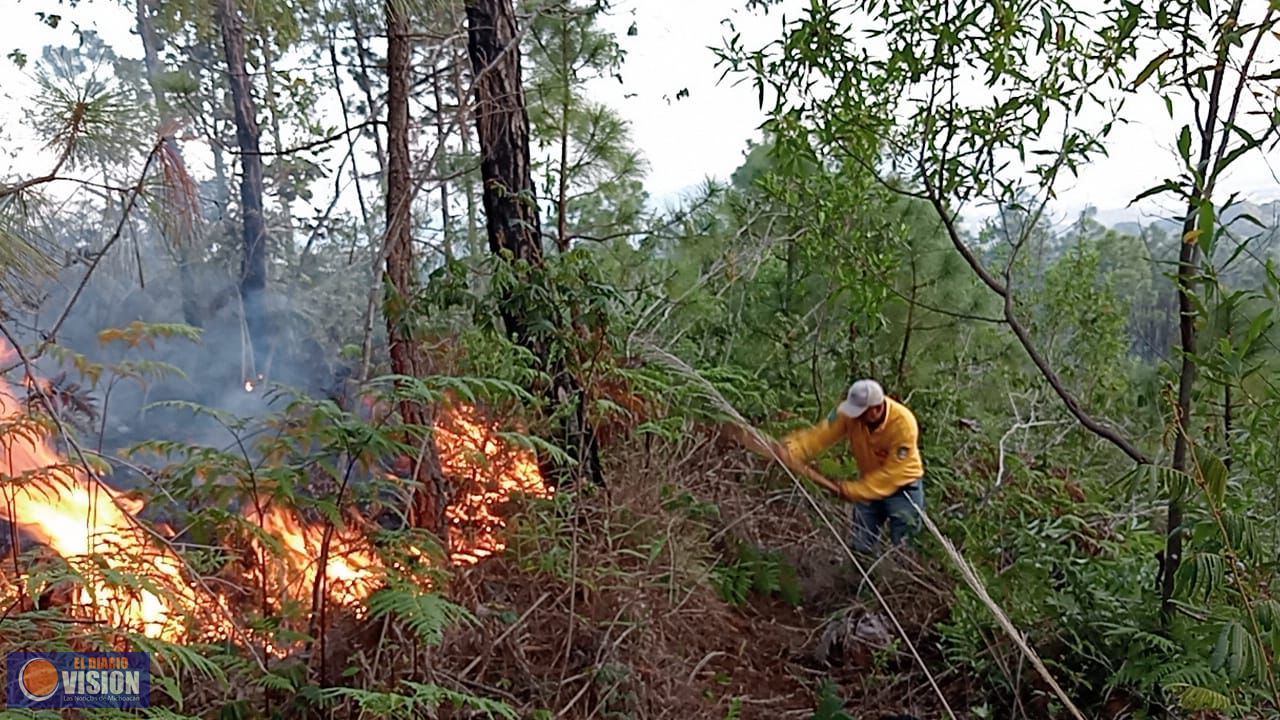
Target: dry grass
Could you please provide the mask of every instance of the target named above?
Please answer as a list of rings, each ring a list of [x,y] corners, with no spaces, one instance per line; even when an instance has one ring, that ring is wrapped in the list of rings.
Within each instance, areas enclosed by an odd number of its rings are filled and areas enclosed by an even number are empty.
[[[938,716],[939,702],[899,641],[886,634],[865,631],[876,620],[839,548],[790,483],[766,473],[759,460],[710,432],[658,450],[614,450],[608,488],[582,493],[575,500],[527,508],[514,528],[507,556],[464,571],[452,584],[453,599],[474,611],[480,623],[453,632],[431,660],[436,682],[506,699],[527,717],[540,708],[562,718],[811,718],[822,681],[836,681],[855,718],[907,711],[923,718]],[[969,706],[969,684],[962,673],[950,672],[934,647],[933,626],[948,614],[951,582],[943,571],[897,555],[877,565],[877,583],[957,708]],[[713,566],[733,562],[742,545],[780,553],[797,572],[801,601],[798,606],[755,593],[740,607],[725,601],[713,581]],[[830,500],[827,511],[847,526],[848,507]]]

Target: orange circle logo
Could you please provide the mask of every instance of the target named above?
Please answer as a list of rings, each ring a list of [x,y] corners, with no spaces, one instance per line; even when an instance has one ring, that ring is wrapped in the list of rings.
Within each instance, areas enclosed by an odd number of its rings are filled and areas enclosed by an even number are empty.
[[[34,658],[25,663],[20,674],[20,687],[24,695],[32,701],[39,702],[49,699],[57,691],[59,682],[58,673],[52,662],[43,658]]]

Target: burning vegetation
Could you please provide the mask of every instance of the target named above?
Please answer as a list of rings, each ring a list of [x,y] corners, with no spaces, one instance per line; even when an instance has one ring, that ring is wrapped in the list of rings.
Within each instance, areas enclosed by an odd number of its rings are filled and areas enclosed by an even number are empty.
[[[145,504],[103,481],[101,466],[70,440],[65,455],[52,442],[59,429],[55,414],[35,411],[41,402],[27,401],[10,383],[0,380],[0,518],[10,522],[7,557],[0,575],[0,591],[9,607],[57,605],[70,618],[170,642],[244,637],[235,609],[251,597],[266,612],[277,612],[292,602],[313,606],[323,602],[363,618],[367,599],[387,582],[391,563],[377,547],[370,523],[311,520],[293,508],[258,494],[248,499],[242,524],[251,530],[239,563],[226,563],[214,583],[192,569],[171,532],[160,532],[138,518]],[[455,481],[458,493],[448,512],[451,559],[455,565],[472,565],[503,550],[504,506],[514,493],[546,498],[549,494],[532,453],[504,440],[497,424],[472,406],[456,403],[440,414],[434,437],[444,471]],[[28,599],[26,586],[38,587],[19,558],[23,538],[53,550],[70,572],[59,588]],[[37,379],[27,384],[39,399],[47,400],[46,385]],[[265,646],[278,656],[287,650],[269,641]],[[234,548],[218,545],[215,552],[235,554]],[[11,360],[12,352],[3,346],[0,357]],[[411,547],[408,553],[425,559],[425,554]]]

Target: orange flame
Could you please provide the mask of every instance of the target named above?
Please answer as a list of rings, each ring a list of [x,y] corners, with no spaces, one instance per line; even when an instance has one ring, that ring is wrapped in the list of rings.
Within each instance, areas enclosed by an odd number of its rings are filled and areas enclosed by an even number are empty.
[[[184,618],[194,615],[198,604],[194,592],[181,577],[182,563],[172,551],[154,545],[143,528],[132,518],[143,506],[89,476],[84,469],[67,464],[49,444],[43,430],[23,416],[22,405],[7,382],[0,379],[0,423],[4,430],[0,447],[0,517],[16,523],[58,553],[85,581],[74,599],[80,611],[117,627],[172,641],[185,637]],[[104,570],[146,578],[167,592],[158,593],[146,588],[128,588],[106,581]],[[10,356],[6,346],[0,345],[0,358]]]
[[[185,618],[195,617],[213,623],[206,631],[209,636],[229,637],[235,628],[225,618],[225,597],[200,598],[183,577],[183,565],[176,553],[154,541],[134,517],[143,506],[91,477],[85,469],[68,464],[49,443],[46,430],[34,426],[9,384],[0,378],[0,517],[16,523],[62,556],[86,581],[76,596],[77,610],[117,626],[175,642],[186,638]],[[505,526],[501,507],[515,492],[542,498],[550,496],[532,452],[512,446],[500,437],[498,424],[485,420],[474,407],[457,403],[440,414],[436,428],[436,442],[443,469],[463,491],[447,509],[453,564],[472,565],[506,548],[500,534]],[[279,544],[284,563],[262,563],[250,572],[269,590],[271,603],[277,608],[289,597],[310,603],[325,542],[325,524],[304,522],[294,511],[279,507],[253,508],[246,515]],[[379,587],[386,569],[366,538],[356,530],[330,530],[322,587],[329,601],[361,610],[362,602]],[[145,578],[163,592],[121,586],[106,579],[104,570]],[[0,340],[0,361],[8,361],[13,352]],[[260,539],[250,541],[260,558],[268,555]]]
[[[267,580],[267,587],[273,590],[273,602],[278,606],[283,593],[289,597],[309,600],[318,577],[320,558],[324,555],[326,571],[322,580],[329,599],[337,604],[356,607],[378,587],[381,579],[382,563],[364,537],[350,530],[331,530],[326,550],[325,541],[326,528],[320,524],[305,524],[295,512],[278,507],[264,508],[261,514],[256,506],[248,511],[249,520],[261,526],[264,533],[278,540],[285,565],[271,568]],[[251,543],[262,557],[265,551],[256,537]]]
[[[462,492],[449,506],[446,512],[450,525],[451,560],[456,564],[469,566],[506,548],[500,536],[506,524],[500,508],[515,492],[544,499],[552,493],[545,483],[532,451],[511,446],[500,438],[497,424],[483,420],[474,407],[459,403],[449,407],[437,421],[435,437],[443,471],[458,484]]]

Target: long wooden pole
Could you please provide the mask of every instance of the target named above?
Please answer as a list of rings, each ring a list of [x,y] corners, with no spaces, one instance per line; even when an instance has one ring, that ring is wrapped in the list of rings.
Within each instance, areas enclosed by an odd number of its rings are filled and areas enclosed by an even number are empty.
[[[725,432],[745,447],[769,459],[773,459],[787,467],[797,474],[806,478],[815,484],[838,496],[843,497],[840,487],[807,464],[795,462],[776,440],[765,435],[755,428],[733,423],[725,426]]]

